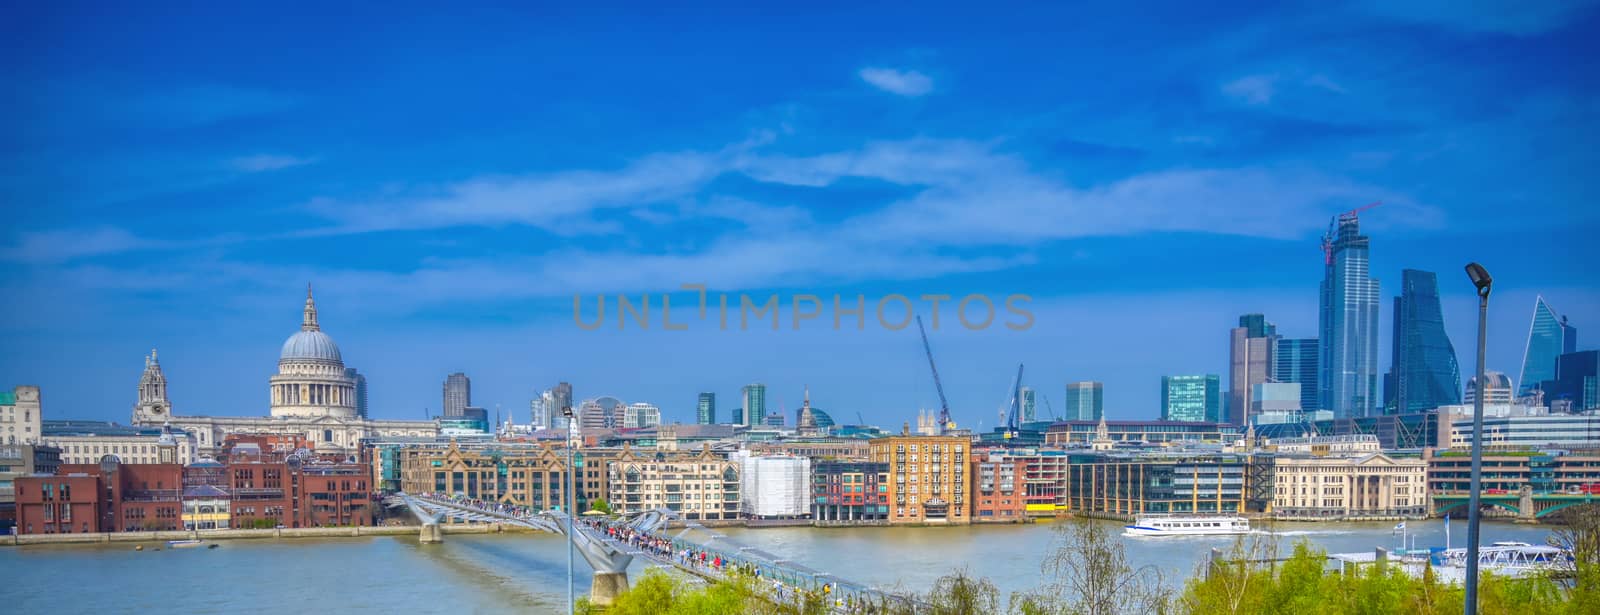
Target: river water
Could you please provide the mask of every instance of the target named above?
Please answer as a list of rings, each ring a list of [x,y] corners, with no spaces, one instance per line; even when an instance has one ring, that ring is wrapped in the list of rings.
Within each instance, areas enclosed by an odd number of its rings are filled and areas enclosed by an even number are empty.
[[[564,613],[567,557],[565,539],[553,535],[520,533],[496,535],[449,535],[442,545],[419,545],[414,537],[224,541],[221,548],[135,552],[130,544],[0,547],[0,611],[18,613],[72,612],[116,613],[174,609],[190,613],[277,613],[319,610],[418,613]],[[1006,594],[1041,585],[1040,563],[1051,551],[1056,539],[1054,524],[925,528],[782,528],[722,530],[728,537],[835,575],[876,586],[926,590],[937,577],[962,567],[993,581]],[[1369,551],[1378,546],[1399,547],[1400,539],[1390,523],[1279,523],[1275,527],[1285,554],[1301,538],[1331,552]],[[1181,583],[1214,547],[1228,547],[1231,537],[1122,538],[1132,564],[1157,566],[1170,583]],[[1485,522],[1482,541],[1517,540],[1539,544],[1550,534],[1551,527]],[[1445,545],[1441,521],[1408,522],[1418,548]],[[591,579],[580,555],[576,562],[578,592],[585,592]],[[1465,546],[1465,522],[1453,523],[1453,546]]]

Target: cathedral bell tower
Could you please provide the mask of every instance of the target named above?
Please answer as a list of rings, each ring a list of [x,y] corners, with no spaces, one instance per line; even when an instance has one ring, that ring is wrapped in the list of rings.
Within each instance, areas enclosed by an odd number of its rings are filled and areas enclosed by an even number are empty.
[[[149,425],[162,424],[170,418],[170,404],[167,397],[167,384],[158,361],[156,350],[152,349],[151,353],[146,357],[145,368],[139,383],[137,403],[134,408],[132,420],[134,425]]]

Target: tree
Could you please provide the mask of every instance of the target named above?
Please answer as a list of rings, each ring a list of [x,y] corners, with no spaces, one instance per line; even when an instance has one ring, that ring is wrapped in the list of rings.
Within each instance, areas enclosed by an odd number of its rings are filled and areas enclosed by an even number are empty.
[[[1561,518],[1565,525],[1553,531],[1554,541],[1557,545],[1571,550],[1573,561],[1573,583],[1568,596],[1568,612],[1579,613],[1584,607],[1578,605],[1600,605],[1600,504],[1583,504],[1570,507],[1561,512]]]
[[[985,578],[971,576],[965,568],[937,579],[927,599],[932,606],[931,612],[935,615],[985,615],[999,612],[999,590],[992,582]]]
[[[602,498],[597,498],[589,502],[589,509],[592,510],[607,514],[611,514],[612,510],[607,501]]]
[[[1108,525],[1085,517],[1080,517],[1057,526],[1057,546],[1041,566],[1047,582],[1039,591],[1015,594],[1011,601],[1011,611],[1031,615],[1114,615],[1120,613],[1167,613],[1171,611],[1171,594],[1162,584],[1162,573],[1153,564],[1135,568],[1129,563],[1124,546]]]

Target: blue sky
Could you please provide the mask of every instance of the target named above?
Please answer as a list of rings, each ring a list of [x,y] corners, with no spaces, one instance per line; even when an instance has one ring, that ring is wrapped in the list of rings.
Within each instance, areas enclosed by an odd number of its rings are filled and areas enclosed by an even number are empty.
[[[1536,293],[1574,320],[1586,349],[1600,332],[1596,184],[1600,73],[1588,69],[1600,16],[1593,3],[1425,2],[1398,9],[1377,1],[1342,9],[1172,4],[944,10],[852,5],[773,11],[738,6],[499,9],[269,7],[200,13],[65,3],[21,7],[0,27],[8,130],[0,132],[0,198],[8,220],[0,235],[5,381],[43,385],[47,417],[126,420],[145,351],[159,347],[178,414],[263,414],[280,343],[298,327],[304,284],[315,283],[324,327],[369,379],[374,416],[417,417],[438,407],[445,373],[469,372],[477,404],[524,414],[533,392],[567,379],[581,398],[604,394],[661,405],[668,419],[691,420],[696,392],[717,391],[725,413],[745,382],[760,381],[791,411],[808,384],[818,407],[892,426],[937,403],[914,329],[737,331],[581,330],[572,321],[573,296],[660,294],[702,282],[714,292],[765,294],[1030,294],[1033,329],[930,332],[959,421],[991,426],[1018,363],[1058,409],[1067,380],[1102,379],[1111,417],[1154,417],[1162,373],[1226,373],[1227,332],[1241,312],[1265,312],[1287,336],[1314,337],[1321,256],[1316,241],[1332,214],[1378,200],[1385,204],[1362,215],[1384,291],[1382,364],[1387,370],[1391,299],[1403,267],[1439,271],[1449,332],[1470,372],[1475,312],[1461,265],[1481,260],[1499,280],[1491,321],[1490,368],[1516,373]]]

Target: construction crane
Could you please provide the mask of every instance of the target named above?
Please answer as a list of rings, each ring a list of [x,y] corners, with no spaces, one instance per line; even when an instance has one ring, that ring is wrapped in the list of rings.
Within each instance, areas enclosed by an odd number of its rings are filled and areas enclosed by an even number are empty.
[[[941,433],[953,429],[949,406],[937,370],[922,320],[919,314],[916,318],[925,352],[929,362],[935,386],[940,399],[941,407],[939,418],[939,429]]]
[[[1382,201],[1376,201],[1340,214],[1330,220],[1329,228],[1322,240],[1322,247],[1325,257],[1325,265],[1333,265],[1333,246],[1338,234],[1338,227],[1344,222],[1357,220],[1360,213],[1381,205]]]
[[[1048,399],[1048,395],[1041,391],[1040,395],[1043,399],[1052,420],[1056,420],[1057,416],[1052,407]]]

